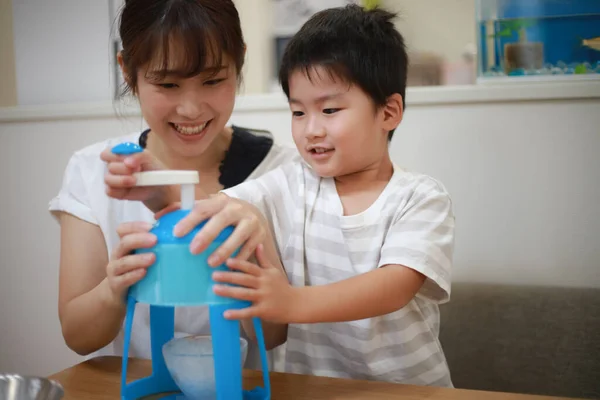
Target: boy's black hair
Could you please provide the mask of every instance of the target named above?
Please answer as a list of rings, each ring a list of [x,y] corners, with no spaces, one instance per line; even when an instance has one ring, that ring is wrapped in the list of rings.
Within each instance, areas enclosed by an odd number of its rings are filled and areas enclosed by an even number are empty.
[[[317,66],[325,67],[334,78],[342,79],[347,83],[356,85],[369,95],[377,107],[385,105],[389,96],[398,92],[402,97],[402,103],[405,108],[405,98],[408,58],[403,37],[396,29],[393,23],[396,14],[378,8],[367,10],[357,5],[348,5],[344,7],[327,9],[314,14],[301,28],[288,43],[282,58],[279,74],[279,80],[283,90],[289,100],[289,78],[292,73],[299,69],[305,72],[310,79],[311,69]],[[393,135],[393,129],[389,134],[389,140]]]

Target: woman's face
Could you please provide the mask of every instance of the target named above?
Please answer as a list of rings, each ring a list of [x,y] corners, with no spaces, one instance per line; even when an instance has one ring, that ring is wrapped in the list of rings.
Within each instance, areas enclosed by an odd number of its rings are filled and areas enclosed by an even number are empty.
[[[208,59],[206,65],[212,66],[193,77],[184,77],[177,71],[182,69],[178,60],[185,60],[185,54],[175,46],[171,46],[170,51],[171,56],[168,63],[166,74],[162,74],[152,62],[138,70],[136,93],[140,103],[143,116],[155,137],[175,156],[187,158],[200,156],[209,149],[214,141],[224,130],[233,110],[237,86],[237,72],[234,64],[229,57],[223,56],[221,65],[213,65],[212,60]]]

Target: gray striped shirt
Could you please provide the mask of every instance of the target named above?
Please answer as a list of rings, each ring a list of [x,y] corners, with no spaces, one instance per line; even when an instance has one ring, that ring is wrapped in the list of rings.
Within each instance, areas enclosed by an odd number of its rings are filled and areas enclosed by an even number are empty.
[[[288,163],[256,179],[224,191],[228,195],[246,200],[259,208],[268,219],[290,282],[295,286],[323,285],[343,280],[391,264],[401,264],[420,272],[427,278],[420,292],[403,308],[383,316],[347,322],[304,324],[289,324],[287,343],[278,349],[281,365],[275,364],[275,369],[295,373],[347,378],[378,380],[423,385],[452,386],[449,370],[438,338],[439,326],[438,304],[449,300],[454,239],[454,219],[450,197],[442,185],[431,177],[406,171],[395,165],[393,177],[378,198],[368,209],[358,214],[345,216],[333,179],[318,177],[305,163]]]

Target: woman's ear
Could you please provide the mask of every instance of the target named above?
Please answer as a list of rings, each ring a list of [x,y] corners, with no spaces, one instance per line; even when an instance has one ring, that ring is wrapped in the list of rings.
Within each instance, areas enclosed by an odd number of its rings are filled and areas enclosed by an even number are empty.
[[[403,116],[403,100],[401,94],[395,93],[388,97],[387,101],[383,108],[383,128],[387,131],[395,130],[402,120]]]
[[[127,85],[131,86],[131,83],[130,76],[127,69],[124,64],[122,53],[121,51],[118,51],[117,56],[117,61],[120,67],[122,75]]]

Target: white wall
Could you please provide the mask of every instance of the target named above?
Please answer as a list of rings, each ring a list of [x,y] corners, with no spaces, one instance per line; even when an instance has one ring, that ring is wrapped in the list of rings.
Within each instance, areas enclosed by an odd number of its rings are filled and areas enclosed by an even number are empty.
[[[30,105],[64,103],[74,103],[80,101],[110,101],[112,95],[110,63],[111,51],[109,46],[110,30],[108,0],[13,0],[13,18],[17,95],[18,105]]]
[[[600,287],[600,210],[600,158],[597,153],[600,148],[600,85],[589,84],[579,89],[557,87],[552,91],[558,95],[554,100],[526,100],[542,90],[529,87],[506,88],[512,95],[504,99],[495,95],[500,89],[409,90],[406,116],[394,139],[391,150],[393,159],[402,165],[428,173],[442,180],[453,196],[457,223],[454,281],[482,281]],[[94,141],[139,129],[144,125],[139,117],[114,118],[110,104],[99,108],[79,105],[52,108],[0,110],[0,178],[2,194],[0,201],[0,370],[45,375],[64,368],[79,359],[64,346],[57,316],[57,288],[59,253],[59,228],[46,211],[48,202],[58,190],[66,162],[73,151]],[[280,96],[240,97],[232,121],[237,124],[272,130],[280,141],[291,143],[288,108]],[[560,99],[565,92],[578,90],[597,94],[593,100]]]
[[[17,95],[17,105],[34,105],[78,102],[83,101],[109,101],[113,94],[113,82],[111,60],[114,55],[110,39],[113,22],[110,17],[110,0],[12,0]],[[474,41],[474,0],[384,0],[383,5],[391,10],[400,11],[402,17],[397,21],[400,31],[405,35],[410,50],[431,51],[443,55],[449,62],[454,62],[460,57],[465,45]],[[271,91],[272,85],[272,9],[271,0],[234,0],[238,8],[246,41],[248,46],[243,91],[249,94]],[[121,6],[123,0],[112,0],[115,10]]]

